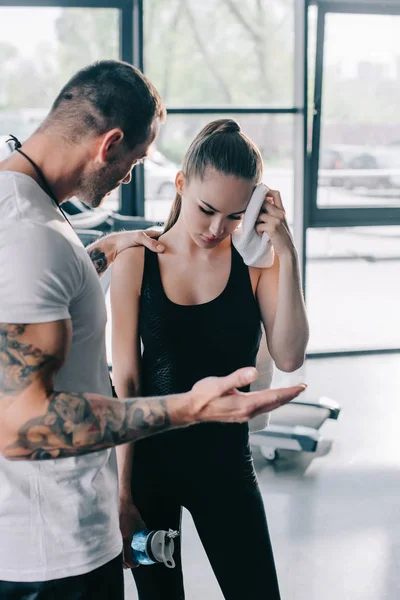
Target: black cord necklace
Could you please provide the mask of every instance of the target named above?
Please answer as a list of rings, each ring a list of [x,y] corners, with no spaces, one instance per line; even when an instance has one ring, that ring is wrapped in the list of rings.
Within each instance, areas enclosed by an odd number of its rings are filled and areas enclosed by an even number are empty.
[[[14,141],[14,150],[20,154],[31,164],[40,180],[41,186],[45,192],[53,201],[69,225],[73,228],[65,212],[60,205],[57,200],[49,184],[42,171],[34,161],[26,154],[20,149],[22,145],[16,137],[9,133],[10,138],[7,142]]]

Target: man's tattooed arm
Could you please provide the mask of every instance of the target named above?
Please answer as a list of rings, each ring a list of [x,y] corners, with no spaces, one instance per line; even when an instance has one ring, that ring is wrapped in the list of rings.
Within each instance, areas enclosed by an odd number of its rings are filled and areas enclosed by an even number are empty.
[[[26,329],[26,325],[16,324],[0,324],[0,400],[6,396],[14,396],[28,387],[34,380],[36,374],[43,373],[46,367],[53,365],[57,370],[59,364],[59,360],[43,352],[31,344],[23,341],[22,337]]]
[[[88,254],[99,276],[100,276],[107,270],[108,266],[108,261],[107,257],[104,252],[103,252],[98,248],[93,248],[92,250],[88,250]]]
[[[86,249],[91,260],[100,278],[105,273],[108,268],[113,262],[119,252],[119,248],[121,240],[121,233],[114,233],[103,237],[86,247]]]
[[[91,394],[78,394],[62,392],[55,392],[50,397],[47,412],[27,421],[19,428],[15,441],[6,447],[4,454],[8,459],[21,459],[42,460],[67,457],[91,453],[127,442],[168,429],[171,424],[165,399],[137,400],[128,400],[122,401]]]
[[[0,450],[7,458],[41,460],[87,454],[165,430],[171,427],[171,420],[176,423],[177,411],[182,409],[183,396],[175,401],[171,415],[166,398],[130,399],[123,401],[89,393],[73,393],[52,390],[52,378],[63,362],[63,356],[55,346],[46,342],[46,338],[49,334],[49,328],[53,327],[53,335],[63,343],[66,337],[62,332],[62,321],[50,324],[30,325],[0,324]],[[50,351],[44,351],[36,345],[35,340],[40,340],[44,347],[50,347]],[[183,418],[179,424],[187,424]]]
[[[101,276],[113,262],[118,254],[128,248],[138,246],[145,246],[155,252],[163,252],[164,246],[158,243],[157,239],[152,239],[152,237],[160,236],[160,232],[152,232],[148,231],[144,232],[140,230],[131,230],[110,234],[98,240],[87,247],[87,251],[94,265],[99,276]]]

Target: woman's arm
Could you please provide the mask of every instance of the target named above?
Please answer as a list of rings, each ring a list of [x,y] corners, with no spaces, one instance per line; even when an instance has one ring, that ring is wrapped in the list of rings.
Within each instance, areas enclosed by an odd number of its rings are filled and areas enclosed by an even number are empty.
[[[304,361],[309,337],[309,330],[302,289],[298,257],[290,231],[286,221],[285,214],[279,192],[270,190],[257,227],[258,233],[267,232],[274,247],[275,257],[272,267],[262,270],[257,286],[256,294],[266,334],[269,351],[277,366],[281,371],[291,372],[301,367]]]
[[[138,328],[140,291],[142,282],[144,262],[144,248],[139,247],[126,250],[116,259],[112,270],[111,283],[113,382],[118,397],[135,397],[139,395],[140,387],[140,341]],[[134,443],[129,443],[116,448],[117,454],[119,486],[119,504],[120,526],[124,544],[124,565],[131,568],[136,566],[132,559],[130,543],[134,532],[146,528],[144,523],[132,500],[131,487],[132,468],[134,451]]]
[[[112,271],[111,282],[112,340],[113,383],[119,398],[138,396],[140,387],[140,342],[138,329],[140,292],[143,274],[144,260],[144,247],[126,249],[115,261]],[[131,444],[121,446],[118,450],[118,460],[120,491],[121,495],[130,490],[131,461],[130,450]]]
[[[269,351],[278,369],[287,372],[291,372],[301,367],[304,361],[309,334],[308,325],[303,296],[297,254],[294,246],[292,251],[282,256],[275,255],[274,263],[271,268],[263,269],[258,282],[256,294],[263,322],[266,332],[266,337]]]

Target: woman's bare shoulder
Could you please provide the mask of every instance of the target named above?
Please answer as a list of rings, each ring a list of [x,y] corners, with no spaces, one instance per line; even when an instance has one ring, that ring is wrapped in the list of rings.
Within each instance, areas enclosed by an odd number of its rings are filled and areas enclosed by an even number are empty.
[[[126,249],[117,256],[113,263],[111,277],[111,285],[120,287],[122,284],[126,290],[127,286],[133,290],[140,290],[143,275],[145,250],[144,246],[139,246]]]
[[[131,247],[126,249],[119,253],[114,262],[114,266],[116,264],[131,265],[144,263],[144,259],[145,247],[143,246],[137,246]]]

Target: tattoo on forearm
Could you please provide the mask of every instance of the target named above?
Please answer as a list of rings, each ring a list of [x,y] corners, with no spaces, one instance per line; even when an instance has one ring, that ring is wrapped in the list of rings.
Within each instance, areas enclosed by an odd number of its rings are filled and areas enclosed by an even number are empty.
[[[17,325],[0,323],[0,397],[7,395],[15,395],[21,392],[29,386],[38,372],[52,364],[57,365],[59,361],[54,357],[46,354],[37,348],[28,343],[24,343],[20,338],[25,332],[26,326],[22,324]]]
[[[170,421],[165,399],[154,399],[147,402],[142,400],[122,402],[94,395],[57,392],[52,395],[46,414],[29,421],[20,428],[17,439],[6,451],[6,456],[11,459],[23,459],[42,460],[75,456],[101,450],[109,447],[168,429],[170,425]]]
[[[108,261],[106,256],[104,252],[96,248],[88,252],[90,258],[95,266],[96,270],[99,275],[103,273],[107,270],[108,265]]]
[[[85,454],[103,449],[168,429],[170,425],[167,403],[163,398],[144,399],[122,401],[93,394],[73,393],[56,391],[49,394],[46,412],[24,423],[17,432],[15,441],[7,447],[4,453],[10,459],[24,459],[41,460]],[[19,325],[0,324],[0,398],[16,397],[32,384],[35,378],[46,375],[45,371],[54,372],[59,366],[59,360],[22,340],[27,326]]]

